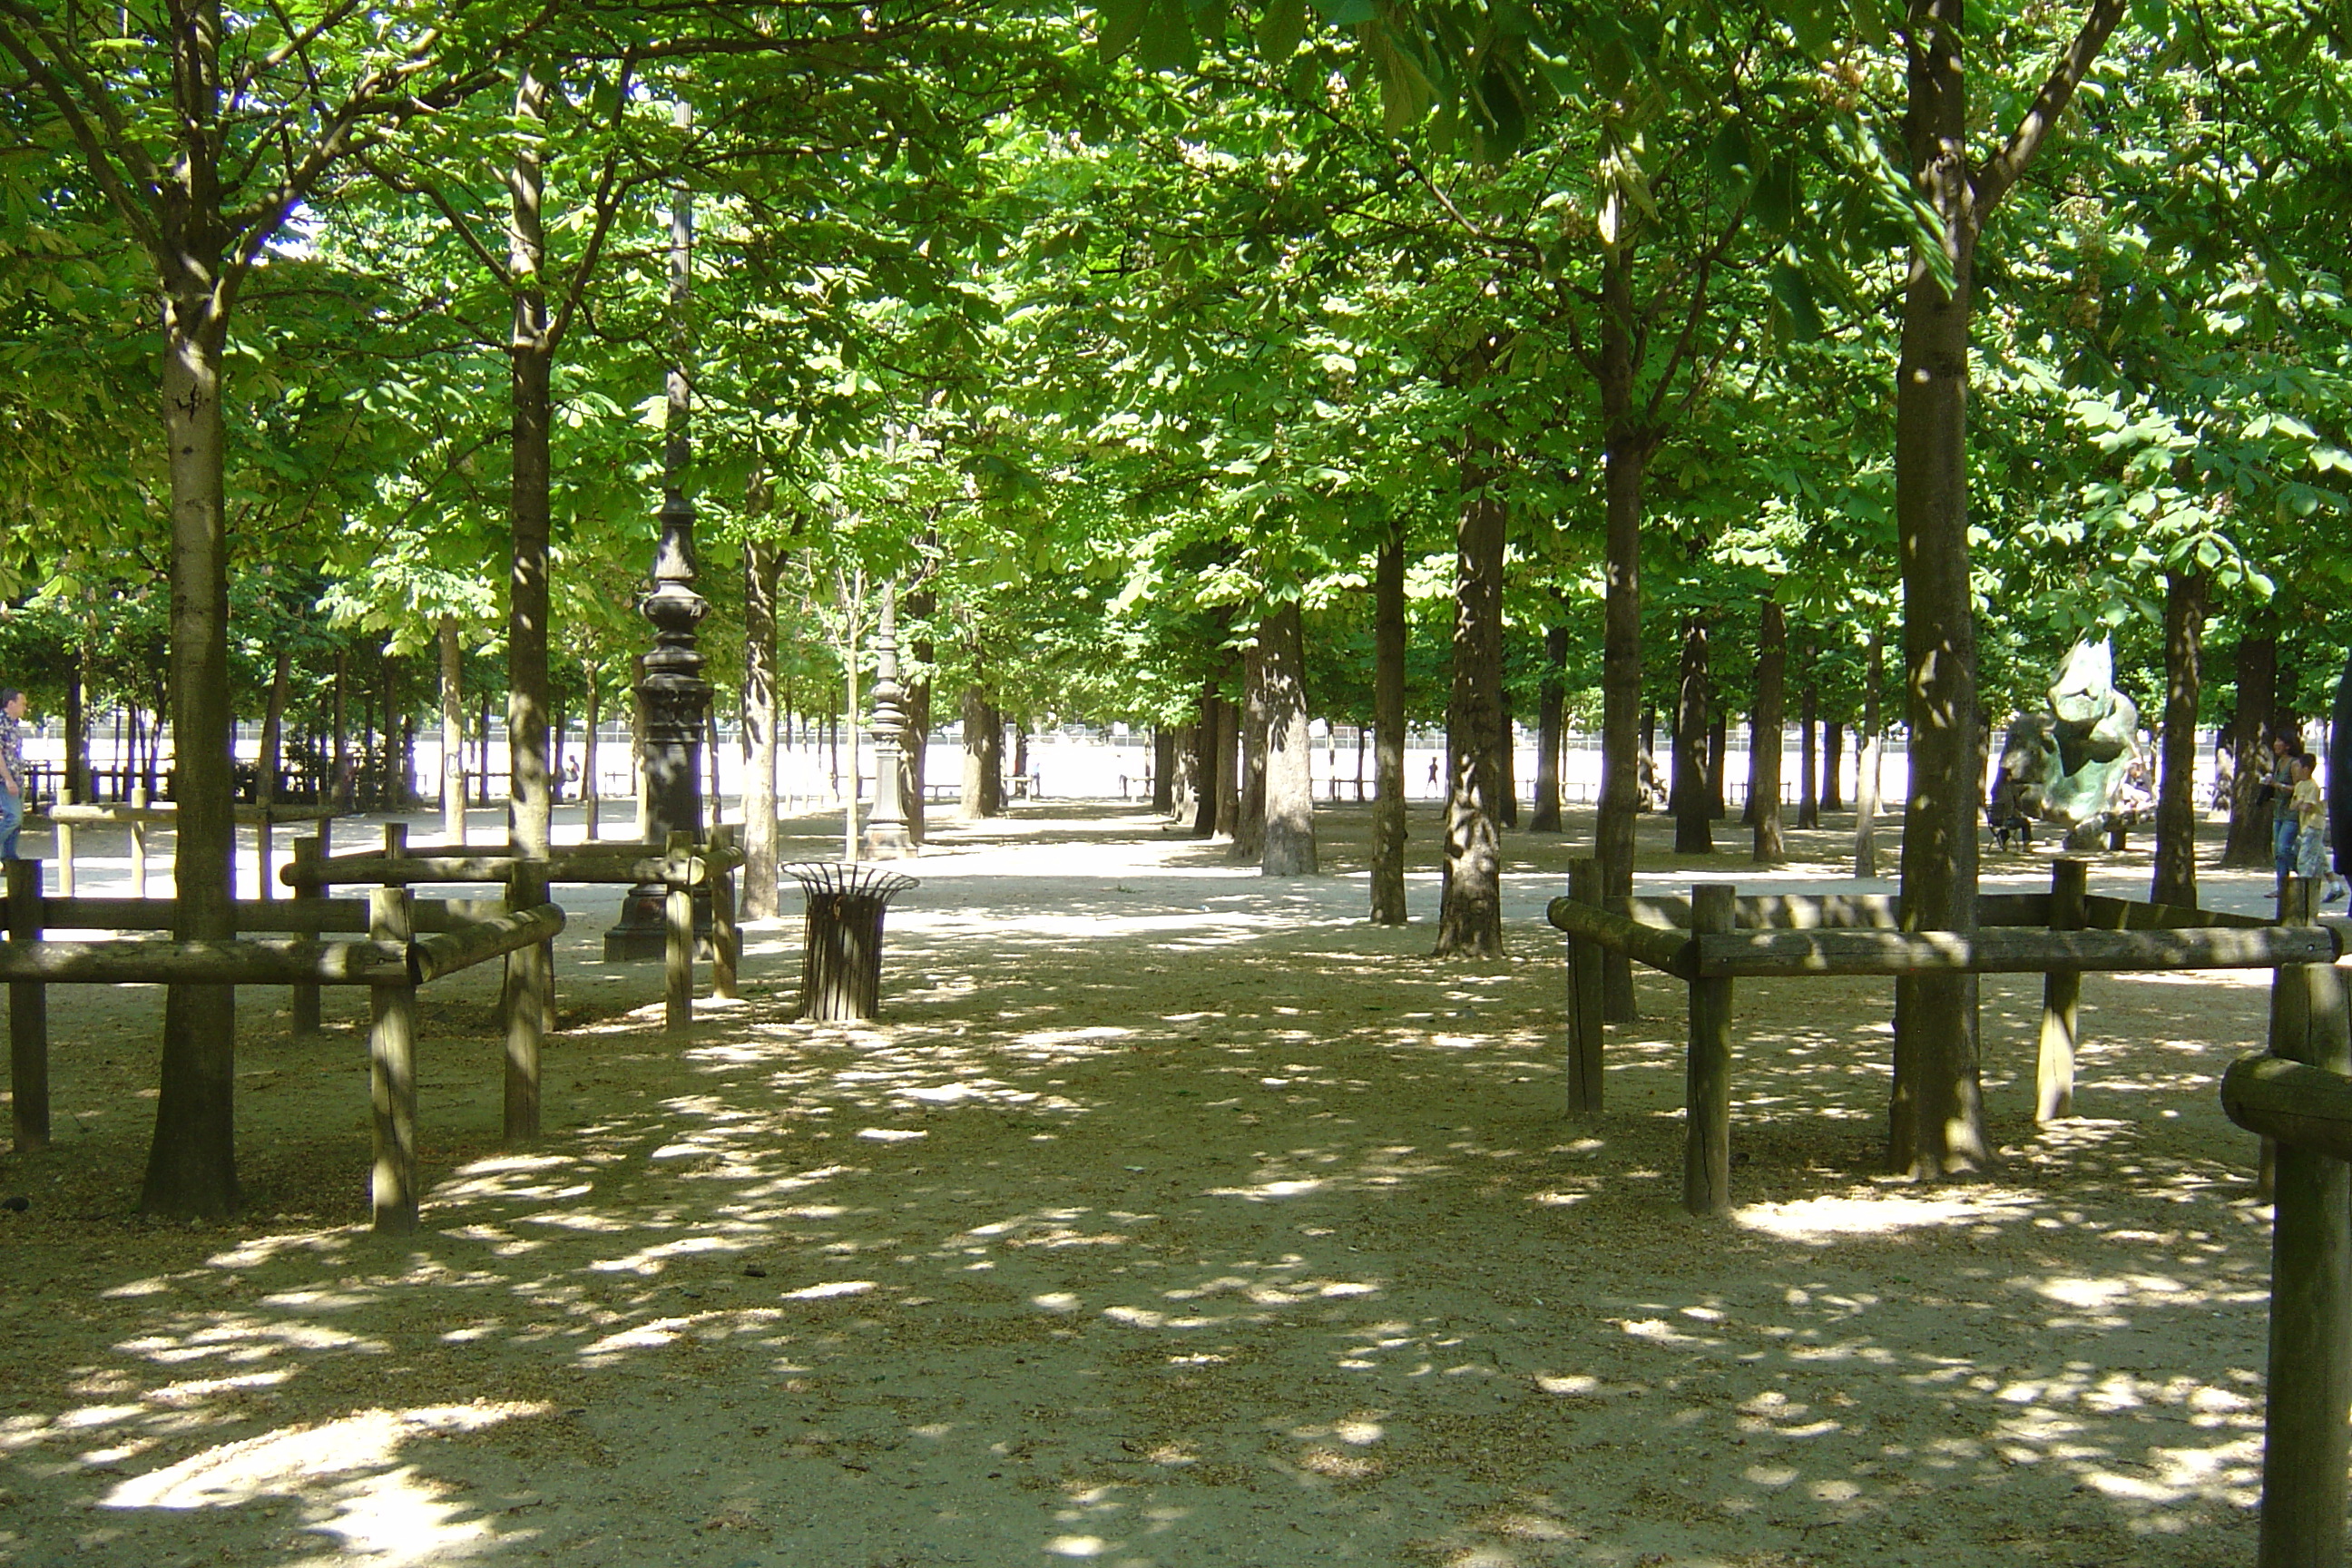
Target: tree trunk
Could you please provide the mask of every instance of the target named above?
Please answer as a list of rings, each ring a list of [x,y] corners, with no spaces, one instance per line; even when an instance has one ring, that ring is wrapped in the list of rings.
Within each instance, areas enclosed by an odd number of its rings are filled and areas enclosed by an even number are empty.
[[[1215,764],[1215,837],[1230,842],[1237,836],[1242,816],[1243,795],[1240,780],[1243,716],[1240,703],[1221,698],[1218,703],[1218,751]]]
[[[65,691],[66,752],[64,783],[73,800],[87,804],[92,800],[89,773],[88,721],[85,680],[86,657],[79,645],[68,651],[69,661]]]
[[[1809,681],[1801,699],[1801,782],[1797,825],[1800,829],[1818,829],[1820,826],[1821,804],[1819,784],[1817,742],[1818,737],[1818,697],[1812,683]]]
[[[507,659],[509,839],[519,855],[545,859],[551,848],[552,793],[548,763],[551,507],[553,342],[541,279],[544,271],[543,182],[537,135],[520,135],[510,174],[510,270],[516,280],[509,348],[512,450],[509,500],[510,548]],[[524,68],[514,99],[518,125],[543,127],[548,88]]]
[[[233,936],[234,778],[228,649],[222,366],[227,323],[220,289],[227,257],[216,211],[199,201],[173,206],[163,279],[164,349],[161,384],[171,509],[170,708],[175,750],[173,796],[176,805],[174,939],[219,940]],[[234,1143],[235,990],[224,984],[176,984],[167,990],[156,1121],[140,1205],[149,1214],[226,1215],[240,1204]],[[173,37],[174,74],[194,93],[202,131],[179,150],[194,164],[187,177],[200,191],[217,191],[217,33],[191,26]]]
[[[1439,928],[1434,955],[1500,956],[1503,948],[1500,890],[1499,795],[1502,786],[1501,621],[1507,516],[1502,499],[1492,490],[1486,445],[1473,438],[1463,453],[1450,693],[1447,720],[1450,766]]]
[[[1391,520],[1383,531],[1376,558],[1374,578],[1374,661],[1375,798],[1370,879],[1370,921],[1379,925],[1403,925],[1409,921],[1404,876],[1407,836],[1405,765],[1404,762],[1407,630],[1402,524]]]
[[[1538,699],[1538,737],[1535,799],[1528,823],[1529,832],[1559,833],[1562,831],[1561,760],[1564,722],[1564,672],[1571,632],[1566,625],[1558,625],[1546,628],[1544,673]]]
[[[1714,847],[1711,835],[1712,804],[1707,789],[1706,762],[1700,753],[1708,727],[1709,670],[1708,625],[1703,618],[1692,615],[1684,619],[1678,710],[1674,731],[1670,808],[1675,824],[1675,850],[1677,854],[1712,854]]]
[[[1192,836],[1198,838],[1212,838],[1215,833],[1218,809],[1217,764],[1223,744],[1221,734],[1222,706],[1213,677],[1203,681],[1198,721],[1194,729],[1193,806]]]
[[[2232,725],[2234,763],[2231,821],[2222,860],[2225,867],[2268,869],[2273,865],[2270,809],[2258,802],[2271,739],[2276,729],[2277,640],[2274,634],[2254,637],[2242,634],[2235,655],[2236,710]]]
[[[1499,826],[1515,829],[1518,825],[1516,764],[1516,724],[1509,689],[1499,675],[1499,658],[1496,700],[1498,717],[1496,816]]]
[[[630,690],[631,709],[631,755],[635,813],[631,839],[641,844],[649,840],[651,830],[650,770],[648,764],[649,715],[644,693],[646,675],[646,656],[632,655]]]
[[[1261,627],[1266,727],[1264,829],[1261,870],[1267,877],[1292,877],[1316,875],[1318,866],[1302,612],[1296,599],[1284,603]]]
[[[584,731],[582,751],[582,802],[583,812],[583,838],[593,844],[599,835],[601,802],[598,784],[599,739],[602,714],[599,673],[593,660],[583,660],[586,687],[583,703]]]
[[[465,812],[468,784],[463,742],[464,721],[461,688],[462,658],[457,621],[454,616],[444,616],[439,624],[437,640],[439,661],[442,762],[441,795],[444,839],[454,845],[463,845],[466,834]]]
[[[1884,741],[1881,693],[1884,683],[1884,635],[1874,628],[1870,638],[1866,667],[1864,722],[1857,744],[1857,816],[1854,843],[1854,875],[1858,878],[1874,878],[1880,875],[1875,832],[1881,800],[1881,766]]]
[[[1156,814],[1171,815],[1176,807],[1176,773],[1178,766],[1178,736],[1175,730],[1166,725],[1154,725],[1151,731],[1152,772],[1150,805]]]
[[[1777,865],[1787,859],[1781,824],[1781,786],[1786,633],[1784,614],[1776,598],[1767,595],[1760,611],[1755,701],[1750,724],[1749,816],[1752,826],[1752,860],[1758,865]]]
[[[1925,253],[1914,255],[1906,290],[1896,392],[1896,514],[1904,598],[1904,648],[1910,774],[1901,857],[1903,923],[1907,930],[1972,933],[1977,927],[1977,658],[1968,542],[1966,404],[1973,262],[1978,220],[1969,171],[1961,0],[1910,0],[1906,137],[1919,197],[1942,218],[1942,261],[1953,283],[1948,294]],[[1971,974],[1901,976],[1896,983],[1890,1156],[1893,1170],[1929,1179],[1981,1169],[1989,1159],[1980,1098],[1977,978]]]
[[[2165,622],[2166,698],[2162,728],[2159,788],[2156,815],[2156,842],[2150,900],[2194,908],[2197,902],[2196,834],[2199,816],[2194,777],[2198,752],[2196,729],[2200,697],[2201,642],[2209,584],[2202,571],[2168,573]]]
[[[335,655],[331,715],[332,731],[331,762],[332,785],[328,802],[340,813],[349,813],[354,808],[352,764],[349,745],[350,734],[347,701],[348,681],[348,652],[339,649]]]
[[[275,651],[271,683],[267,695],[257,761],[257,804],[267,808],[276,804],[278,778],[283,770],[284,751],[283,741],[284,716],[290,688],[291,658],[290,649],[281,647]],[[257,896],[270,897],[266,887]]]
[[[1705,769],[1708,809],[1710,820],[1722,820],[1728,816],[1726,788],[1729,721],[1727,709],[1715,699],[1710,673],[1709,689],[1710,716]]]
[[[1632,894],[1636,819],[1643,804],[1640,733],[1643,670],[1640,643],[1640,527],[1646,466],[1656,446],[1654,436],[1633,423],[1634,353],[1631,332],[1631,300],[1619,268],[1611,268],[1613,279],[1601,312],[1599,388],[1604,424],[1605,514],[1601,765],[1602,778],[1596,824],[1596,850],[1604,898],[1628,897]],[[1630,1021],[1635,1014],[1630,959],[1612,951],[1604,963],[1604,1016],[1609,1022]]]
[[[1832,717],[1824,721],[1822,727],[1822,779],[1820,806],[1822,812],[1839,812],[1844,809],[1842,777],[1843,763],[1844,731],[1843,718]]]
[[[744,657],[741,720],[752,750],[743,793],[744,819],[741,913],[745,919],[770,920],[778,914],[777,729],[776,725],[778,640],[776,605],[782,554],[772,542],[755,537],[746,540],[744,551]]]
[[[906,730],[899,767],[907,827],[910,842],[920,847],[928,839],[928,752],[933,721],[932,705],[937,649],[931,637],[920,634],[909,640],[910,662],[902,668],[902,710]],[[926,566],[901,605],[903,614],[919,628],[927,626],[939,608],[932,567]],[[929,531],[925,542],[935,548],[936,531]]]
[[[1266,645],[1268,630],[1263,620],[1244,656],[1244,697],[1240,738],[1241,769],[1240,803],[1230,858],[1239,864],[1259,863],[1263,858],[1267,796],[1268,731],[1272,714],[1267,690]]]
[[[2326,794],[2329,830],[2333,849],[2331,864],[2338,876],[2352,876],[2352,658],[2347,658],[2332,699],[2328,765],[2331,785]]]

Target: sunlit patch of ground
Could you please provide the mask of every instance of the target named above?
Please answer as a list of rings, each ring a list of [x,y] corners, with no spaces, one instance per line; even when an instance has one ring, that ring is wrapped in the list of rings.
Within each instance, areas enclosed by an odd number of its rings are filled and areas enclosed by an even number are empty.
[[[1854,979],[1741,984],[1735,995],[1734,1217],[1706,1225],[1680,1214],[1683,991],[1645,973],[1638,1024],[1611,1032],[1605,1115],[1564,1114],[1559,951],[1539,916],[1579,843],[1508,837],[1509,958],[1480,965],[1430,963],[1434,820],[1414,820],[1413,927],[1367,927],[1362,813],[1324,816],[1325,877],[1273,884],[1145,816],[1047,805],[980,830],[946,827],[888,924],[885,1018],[848,1027],[795,1023],[796,919],[751,928],[743,1005],[708,1012],[683,1043],[661,1037],[656,972],[600,963],[604,915],[583,909],[566,939],[540,1144],[501,1150],[487,975],[443,990],[421,1051],[427,1229],[398,1242],[362,1230],[367,1132],[359,997],[332,997],[327,1038],[289,1039],[282,992],[243,994],[239,1089],[248,1216],[192,1230],[128,1216],[152,1104],[152,992],[81,993],[56,1007],[59,1149],[0,1165],[26,1214],[1,1213],[0,1562],[905,1565],[930,1563],[1636,1565],[2207,1564],[2249,1560],[2259,1458],[2268,1216],[2250,1200],[2251,1144],[2218,1114],[2217,1073],[2263,1037],[2267,995],[2249,978],[2094,977],[2085,984],[2077,1119],[2039,1130],[2027,1120],[2040,982],[1996,976],[1984,986],[1985,1085],[2000,1167],[1986,1184],[1925,1190],[1882,1176],[1889,987]],[[1650,861],[1643,889],[1674,891],[1702,877],[1784,891],[1838,885],[1839,837],[1796,835],[1800,864],[1766,875],[1732,858]],[[1993,869],[2013,886],[2047,882],[2046,860],[2010,856]],[[2143,855],[2094,876],[2100,892],[2145,884]],[[2217,900],[2258,898],[2260,879],[2212,878]],[[794,855],[828,854],[827,825],[811,822]]]

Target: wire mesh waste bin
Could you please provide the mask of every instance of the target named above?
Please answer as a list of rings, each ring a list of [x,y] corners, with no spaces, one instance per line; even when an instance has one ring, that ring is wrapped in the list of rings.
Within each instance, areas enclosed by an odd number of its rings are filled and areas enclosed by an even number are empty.
[[[871,1020],[877,1016],[884,916],[890,899],[919,884],[911,877],[867,867],[826,863],[799,863],[779,868],[802,886],[806,902],[801,1018],[805,1021],[835,1022]]]

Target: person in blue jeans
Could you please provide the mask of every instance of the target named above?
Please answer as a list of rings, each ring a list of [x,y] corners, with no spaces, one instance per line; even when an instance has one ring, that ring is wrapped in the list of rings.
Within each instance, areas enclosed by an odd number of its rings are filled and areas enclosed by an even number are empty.
[[[26,775],[22,743],[23,729],[21,721],[26,710],[26,694],[15,688],[0,688],[0,861],[16,859],[26,787]]]

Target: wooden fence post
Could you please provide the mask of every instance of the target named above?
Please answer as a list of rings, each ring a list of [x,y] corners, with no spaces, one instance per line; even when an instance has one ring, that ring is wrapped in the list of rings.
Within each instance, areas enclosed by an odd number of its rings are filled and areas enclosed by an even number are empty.
[[[133,784],[130,792],[131,811],[131,896],[144,899],[147,895],[148,850],[146,812],[148,808],[147,792],[144,784]]]
[[[418,1169],[415,1132],[417,1101],[415,1072],[415,986],[404,984],[371,987],[372,1020],[370,1053],[373,1145],[372,1192],[374,1232],[388,1235],[413,1234],[418,1224]],[[370,935],[374,941],[406,942],[414,937],[413,901],[406,887],[372,889]]]
[[[384,823],[383,830],[383,852],[386,858],[397,858],[406,857],[408,825],[401,822]]]
[[[10,1045],[15,1149],[21,1154],[47,1149],[50,1134],[46,984],[21,981],[9,984]],[[37,942],[41,934],[41,866],[38,860],[16,859],[5,863],[6,930],[11,942]]]
[[[734,825],[714,825],[709,831],[709,847],[712,853],[709,869],[712,903],[711,942],[712,956],[711,994],[714,1000],[739,1000],[740,929],[737,921],[735,872],[731,867],[722,870],[719,864],[734,850]]]
[[[686,1036],[691,1029],[694,946],[693,897],[690,881],[672,880],[666,885],[665,1030],[672,1036]],[[670,833],[665,852],[667,857],[681,857],[693,851],[692,837],[681,830]]]
[[[2347,1450],[2352,1445],[2352,1187],[2345,1163],[2287,1143],[2277,1151],[2263,1503],[2258,1555],[2259,1568],[2337,1568],[2344,1561]],[[2273,1010],[2273,1053],[2340,1074],[2352,1074],[2352,1050],[2342,978],[2332,963],[2280,968],[2274,992],[2284,1005]],[[2311,924],[2314,883],[2290,877],[2281,898],[2281,924]]]
[[[53,811],[52,818],[58,869],[58,895],[63,898],[71,898],[77,895],[76,830],[72,823],[58,819]],[[56,791],[55,805],[70,807],[74,803],[74,793],[70,787],[61,784]]]
[[[2036,1121],[2043,1123],[2072,1115],[2075,1051],[2078,1040],[2080,971],[2046,971],[2036,1073]],[[2049,930],[2074,931],[2084,928],[2088,862],[2076,858],[2059,858],[2053,862]]]
[[[504,1141],[512,1145],[538,1138],[541,1126],[541,1059],[545,1021],[544,988],[547,972],[544,943],[532,942],[509,952],[506,958],[505,1010]],[[535,908],[547,901],[547,871],[543,862],[519,859],[509,877],[507,904],[509,913]]]
[[[316,983],[296,984],[291,989],[291,1028],[296,1036],[316,1035],[321,1030],[321,988]],[[292,844],[293,863],[297,868],[314,868],[323,858],[324,843],[322,837],[297,837]],[[292,897],[298,904],[316,900],[324,896],[324,889],[313,881],[299,881]]]
[[[1731,1206],[1728,1149],[1732,982],[1728,979],[1695,978],[1688,983],[1688,1039],[1686,1071],[1686,1125],[1684,1203],[1687,1213],[1701,1216],[1725,1214]],[[1736,888],[1729,884],[1695,884],[1691,896],[1693,936],[1729,933],[1736,927]]]
[[[1569,1110],[1572,1113],[1599,1113],[1603,1108],[1605,948],[1570,936],[1568,942],[1569,1083]],[[1570,898],[1596,907],[1601,901],[1600,864],[1595,858],[1579,858],[1570,866]]]

